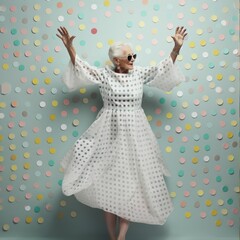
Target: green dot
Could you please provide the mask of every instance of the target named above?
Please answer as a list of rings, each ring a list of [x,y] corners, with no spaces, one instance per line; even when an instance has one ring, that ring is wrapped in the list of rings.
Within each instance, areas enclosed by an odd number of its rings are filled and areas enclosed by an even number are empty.
[[[178,173],[179,178],[180,177],[183,177],[184,175],[184,171],[182,170],[181,169]]]
[[[79,136],[78,135],[78,132],[77,131],[73,131],[72,135],[75,137]]]
[[[61,186],[62,186],[62,182],[63,180],[62,179],[58,181],[58,185]]]
[[[231,109],[230,112],[233,116],[234,115],[236,114],[236,110],[235,109]]]
[[[157,11],[160,9],[160,5],[158,4],[154,4],[153,8],[156,12]]]
[[[14,46],[19,46],[20,45],[20,41],[18,40],[16,40],[13,42]]]
[[[225,55],[229,54],[229,49],[225,48],[223,51],[223,52]]]
[[[221,176],[217,176],[216,179],[217,182],[221,182],[222,181],[222,177]]]
[[[54,166],[55,162],[53,160],[49,160],[48,164],[50,165],[48,166]]]
[[[227,200],[227,202],[230,206],[231,205],[233,204],[233,199],[231,198]]]
[[[94,64],[94,66],[99,67],[100,67],[100,62],[99,61],[95,61]]]
[[[209,68],[212,69],[215,67],[214,62],[213,64],[212,62],[208,64]]]
[[[81,40],[80,42],[80,46],[85,46],[86,45],[86,41],[85,40]]]
[[[228,192],[229,188],[228,190],[228,186],[225,186],[222,188],[223,192]]]
[[[207,140],[209,139],[209,134],[207,133],[206,132],[203,136],[204,139]]]
[[[205,145],[204,149],[206,150],[204,151],[210,151],[211,147],[209,145]]]
[[[177,105],[177,101],[173,100],[171,103],[172,108],[173,107],[176,107]]]
[[[228,171],[229,174],[232,175],[234,174],[234,169],[233,168],[229,168]]]
[[[127,27],[132,27],[133,25],[134,24],[130,21],[127,22]]]
[[[141,13],[141,17],[142,15],[143,17],[147,15],[147,13],[144,9]]]
[[[17,29],[13,28],[15,29],[11,29],[11,34],[14,35],[17,33]]]
[[[180,153],[184,153],[185,152],[185,148],[186,147],[182,146],[180,148]]]
[[[83,19],[84,18],[84,14],[83,13],[79,13],[78,16],[79,19]]]
[[[21,71],[23,71],[25,68],[25,66],[23,65],[19,65],[18,69]]]
[[[160,98],[159,102],[162,104],[166,103],[165,102],[165,98]]]
[[[230,29],[229,32],[230,35],[234,35],[235,34],[235,30],[234,29]]]
[[[40,207],[38,206],[37,205],[34,209],[35,214],[36,213],[40,212]]]

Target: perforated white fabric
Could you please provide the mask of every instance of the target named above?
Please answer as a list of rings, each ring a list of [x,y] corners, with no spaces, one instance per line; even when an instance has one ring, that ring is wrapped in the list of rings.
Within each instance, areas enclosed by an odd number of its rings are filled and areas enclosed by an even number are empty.
[[[63,193],[68,196],[74,194],[79,201],[91,207],[102,209],[134,222],[140,222],[150,224],[164,224],[173,207],[163,176],[169,174],[164,165],[159,147],[141,106],[144,83],[153,86],[169,91],[175,86],[184,81],[184,77],[178,70],[170,58],[164,59],[157,67],[136,67],[127,74],[119,74],[112,71],[110,67],[100,68],[93,67],[76,56],[75,66],[70,62],[63,78],[64,83],[72,90],[86,84],[98,84],[100,89],[104,104],[95,121],[77,141],[61,162],[64,172],[64,177],[62,187]]]

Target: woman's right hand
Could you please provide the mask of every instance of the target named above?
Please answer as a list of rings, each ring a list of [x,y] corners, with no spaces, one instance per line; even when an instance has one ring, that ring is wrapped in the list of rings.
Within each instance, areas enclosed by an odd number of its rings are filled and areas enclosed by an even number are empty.
[[[61,35],[57,34],[56,34],[62,41],[67,49],[71,47],[72,47],[72,43],[74,38],[76,37],[74,36],[70,36],[66,28],[65,27],[61,27],[57,29],[60,34]]]

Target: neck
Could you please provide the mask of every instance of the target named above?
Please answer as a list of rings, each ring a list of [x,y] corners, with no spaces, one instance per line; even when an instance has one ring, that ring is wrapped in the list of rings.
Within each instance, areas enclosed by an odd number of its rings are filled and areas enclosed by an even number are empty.
[[[115,67],[114,71],[117,73],[128,73],[128,69],[122,69],[119,67]]]

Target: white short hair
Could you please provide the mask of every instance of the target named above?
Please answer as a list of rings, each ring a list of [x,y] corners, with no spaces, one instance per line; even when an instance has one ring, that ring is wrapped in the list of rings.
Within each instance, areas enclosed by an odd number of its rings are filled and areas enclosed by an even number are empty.
[[[110,46],[108,54],[110,59],[112,63],[114,63],[113,59],[115,58],[113,57],[122,57],[123,55],[123,49],[126,45],[127,46],[131,48],[132,48],[132,45],[129,43],[119,42],[115,42]]]

